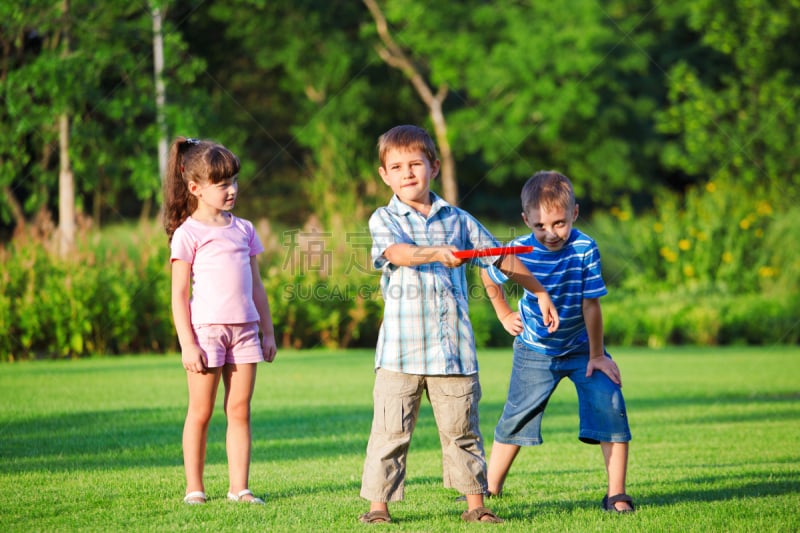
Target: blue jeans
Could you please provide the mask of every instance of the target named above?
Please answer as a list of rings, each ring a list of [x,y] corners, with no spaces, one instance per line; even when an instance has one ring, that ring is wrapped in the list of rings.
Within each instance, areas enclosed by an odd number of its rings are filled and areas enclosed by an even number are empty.
[[[575,354],[556,357],[543,355],[532,350],[517,337],[514,344],[514,357],[508,395],[502,415],[495,429],[495,441],[505,444],[526,446],[542,444],[541,427],[542,416],[551,396],[562,379],[568,377],[575,385],[578,395],[580,425],[579,440],[591,444],[602,442],[629,442],[631,438],[625,405],[620,386],[611,381],[604,373],[595,370],[590,378],[585,376],[589,358],[588,353]]]

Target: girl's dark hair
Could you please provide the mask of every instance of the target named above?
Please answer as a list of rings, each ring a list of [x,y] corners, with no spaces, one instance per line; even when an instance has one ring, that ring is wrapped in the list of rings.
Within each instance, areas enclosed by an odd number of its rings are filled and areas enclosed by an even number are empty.
[[[237,175],[240,170],[240,162],[237,156],[223,146],[214,142],[183,137],[177,137],[171,146],[164,184],[163,216],[165,230],[170,241],[175,231],[197,208],[197,199],[189,192],[188,183],[192,181],[200,185],[220,183]]]

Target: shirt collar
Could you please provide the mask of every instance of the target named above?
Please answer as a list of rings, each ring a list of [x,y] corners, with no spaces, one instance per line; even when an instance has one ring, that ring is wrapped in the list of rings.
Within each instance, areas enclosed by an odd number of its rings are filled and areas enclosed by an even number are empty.
[[[406,216],[416,211],[407,204],[403,202],[394,194],[389,203],[390,209],[400,216]],[[449,203],[435,193],[430,191],[432,206],[428,218],[432,217],[440,210],[451,207]]]

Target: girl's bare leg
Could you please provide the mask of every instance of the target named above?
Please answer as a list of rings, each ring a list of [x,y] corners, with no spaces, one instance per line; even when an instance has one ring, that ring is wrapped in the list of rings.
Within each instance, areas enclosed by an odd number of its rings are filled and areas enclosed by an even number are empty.
[[[226,447],[228,459],[230,492],[236,494],[245,489],[249,488],[249,472],[251,457],[251,413],[250,406],[255,384],[257,364],[225,364],[223,372],[223,378],[225,386],[225,411],[227,419]],[[248,495],[243,497],[243,501],[251,501],[253,496]]]
[[[197,491],[204,492],[203,476],[209,424],[213,413],[217,390],[221,374],[221,368],[210,369],[205,373],[187,373],[187,377],[189,396],[189,404],[185,421],[182,440],[186,481],[186,493]]]

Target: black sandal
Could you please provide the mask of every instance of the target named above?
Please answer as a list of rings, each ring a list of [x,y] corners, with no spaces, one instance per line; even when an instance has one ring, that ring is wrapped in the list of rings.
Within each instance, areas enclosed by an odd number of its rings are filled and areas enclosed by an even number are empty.
[[[634,512],[635,510],[634,504],[632,498],[628,495],[624,493],[621,493],[610,497],[607,494],[602,501],[602,506],[605,511],[620,513],[625,513]],[[629,504],[631,509],[619,510],[614,505],[619,502],[625,502]]]

